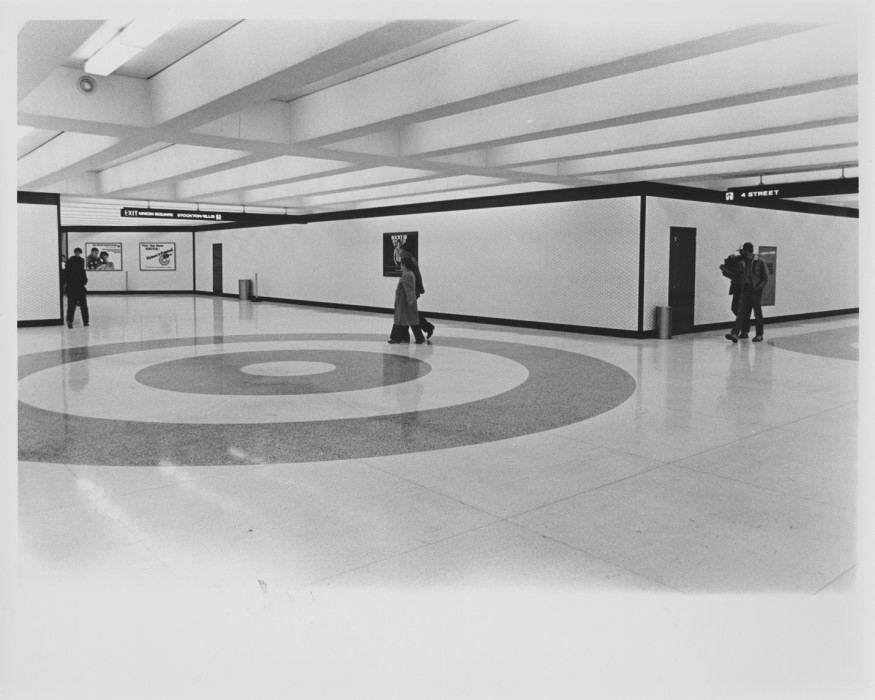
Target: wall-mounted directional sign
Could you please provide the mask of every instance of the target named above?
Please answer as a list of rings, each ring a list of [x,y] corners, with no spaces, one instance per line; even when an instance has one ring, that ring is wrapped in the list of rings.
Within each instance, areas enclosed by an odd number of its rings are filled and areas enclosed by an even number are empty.
[[[725,193],[725,202],[751,203],[757,201],[842,194],[853,194],[859,192],[859,178],[841,178],[837,179],[789,183],[727,189]]]
[[[226,211],[202,211],[123,207],[121,211],[122,218],[135,218],[147,220],[178,220],[201,221],[230,222],[263,221],[286,219],[283,215],[258,214]]]

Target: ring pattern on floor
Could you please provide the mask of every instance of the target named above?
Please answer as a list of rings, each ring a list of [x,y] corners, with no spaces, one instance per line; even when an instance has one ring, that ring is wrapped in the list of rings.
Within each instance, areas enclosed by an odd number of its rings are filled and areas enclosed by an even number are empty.
[[[855,327],[816,331],[808,333],[784,336],[770,339],[769,344],[781,349],[808,354],[839,359],[859,361],[859,328]]]
[[[21,356],[19,363],[19,452],[24,461],[128,466],[290,463],[360,458],[425,451],[494,441],[548,430],[591,418],[620,404],[635,392],[635,381],[627,372],[607,362],[576,353],[516,343],[466,338],[442,338],[439,345],[389,346],[382,336],[355,334],[276,334],[191,338],[78,347]],[[114,383],[132,392],[124,410],[118,400],[104,401],[108,414],[93,397]],[[162,402],[159,417],[138,405],[135,391],[153,392]],[[48,380],[64,382],[64,391],[44,391]],[[441,389],[453,381],[452,391]]]

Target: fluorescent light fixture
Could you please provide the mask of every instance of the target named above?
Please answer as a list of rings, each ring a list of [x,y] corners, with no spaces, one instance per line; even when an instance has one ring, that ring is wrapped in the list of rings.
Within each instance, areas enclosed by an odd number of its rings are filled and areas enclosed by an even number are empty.
[[[167,32],[172,26],[176,24],[176,20],[134,20],[93,55],[84,65],[85,72],[94,75],[107,76],[129,61],[141,51]]]

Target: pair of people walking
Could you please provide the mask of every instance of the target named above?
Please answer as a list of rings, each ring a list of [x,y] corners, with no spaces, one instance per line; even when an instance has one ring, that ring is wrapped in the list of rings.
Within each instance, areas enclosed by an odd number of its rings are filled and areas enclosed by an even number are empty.
[[[412,330],[417,345],[423,343],[434,334],[434,327],[418,309],[418,298],[425,293],[420,270],[416,259],[407,251],[403,251],[400,258],[401,276],[396,287],[393,325],[388,342],[394,344],[410,342],[410,330]]]
[[[750,313],[752,308],[755,317],[756,333],[753,342],[763,342],[764,325],[761,300],[763,290],[769,278],[768,269],[765,263],[759,258],[754,256],[754,247],[752,243],[746,242],[739,251],[742,256],[731,276],[732,284],[730,291],[737,290],[739,294],[738,310],[732,330],[725,337],[733,343],[737,343],[739,339],[748,337],[748,331],[750,323]]]

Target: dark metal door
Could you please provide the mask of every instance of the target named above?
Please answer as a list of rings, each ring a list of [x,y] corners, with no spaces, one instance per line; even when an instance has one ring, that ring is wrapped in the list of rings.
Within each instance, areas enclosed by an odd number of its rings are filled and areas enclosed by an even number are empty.
[[[672,332],[677,333],[689,332],[693,330],[694,322],[696,228],[670,227],[669,289],[668,302],[672,310]]]
[[[212,258],[213,280],[213,294],[223,294],[223,277],[222,254],[222,243],[214,243],[212,246]]]

